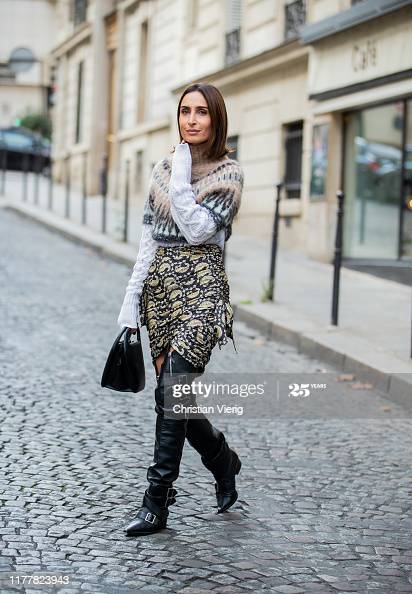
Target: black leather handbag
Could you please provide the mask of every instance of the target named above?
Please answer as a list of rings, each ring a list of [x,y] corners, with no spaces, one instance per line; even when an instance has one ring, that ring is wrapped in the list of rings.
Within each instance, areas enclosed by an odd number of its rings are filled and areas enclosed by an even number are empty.
[[[109,353],[103,372],[101,380],[101,386],[106,387],[113,390],[125,392],[138,392],[143,390],[145,386],[145,371],[143,353],[139,328],[137,328],[136,333],[132,335],[131,328],[124,327],[115,340]]]

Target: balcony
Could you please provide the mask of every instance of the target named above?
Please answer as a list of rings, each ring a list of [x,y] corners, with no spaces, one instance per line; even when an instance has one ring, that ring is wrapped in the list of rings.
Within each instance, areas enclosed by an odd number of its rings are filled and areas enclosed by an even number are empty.
[[[226,34],[225,47],[225,65],[228,66],[237,62],[240,60],[240,27],[239,27]]]
[[[306,9],[305,0],[294,0],[293,2],[285,4],[284,8],[285,10],[285,21],[284,36],[285,40],[296,39],[299,35],[299,29],[305,24],[306,20]]]

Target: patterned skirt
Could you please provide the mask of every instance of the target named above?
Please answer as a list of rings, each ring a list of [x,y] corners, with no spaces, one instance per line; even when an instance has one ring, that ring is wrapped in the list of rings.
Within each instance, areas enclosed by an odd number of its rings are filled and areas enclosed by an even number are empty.
[[[155,366],[155,359],[167,348],[173,347],[186,359],[196,367],[203,371],[209,361],[212,349],[219,343],[219,349],[231,339],[237,353],[233,335],[233,310],[231,306],[228,279],[224,268],[222,249],[216,244],[203,244],[165,247],[158,247],[148,272],[139,301],[140,321],[142,326],[146,326],[148,334],[153,365]]]

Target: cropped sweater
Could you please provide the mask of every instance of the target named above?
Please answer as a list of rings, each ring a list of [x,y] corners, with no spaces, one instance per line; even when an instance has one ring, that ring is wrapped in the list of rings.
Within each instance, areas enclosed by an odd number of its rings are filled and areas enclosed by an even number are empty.
[[[239,210],[244,177],[242,169],[237,161],[226,157],[215,161],[206,158],[203,144],[193,145],[184,142],[176,146],[172,157],[167,157],[156,163],[151,176],[148,195],[143,209],[142,232],[137,257],[131,276],[127,285],[124,299],[117,321],[120,327],[138,328],[139,324],[139,300],[150,265],[159,246],[171,246],[210,244],[218,244],[224,251],[224,245],[231,235],[233,219]]]

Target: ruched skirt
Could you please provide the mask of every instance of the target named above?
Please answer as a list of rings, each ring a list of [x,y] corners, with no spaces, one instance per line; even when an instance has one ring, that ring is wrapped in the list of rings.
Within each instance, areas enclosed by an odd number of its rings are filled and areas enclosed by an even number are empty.
[[[224,266],[222,249],[216,244],[189,245],[158,247],[148,272],[139,301],[140,323],[147,328],[153,365],[157,357],[166,349],[172,347],[202,372],[210,359],[212,350],[218,343],[219,349],[231,339],[236,352],[233,331],[233,311],[230,301],[230,293],[228,280]]]

